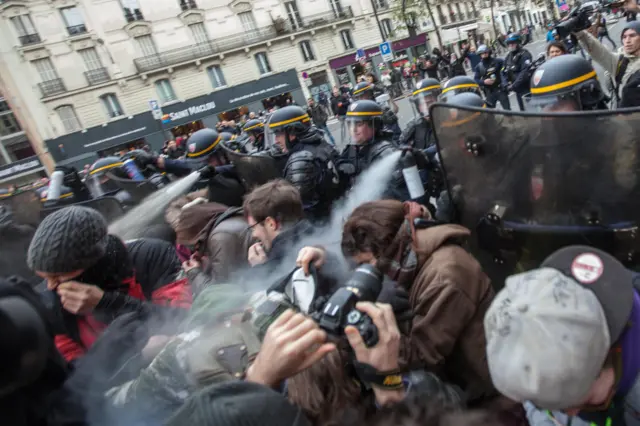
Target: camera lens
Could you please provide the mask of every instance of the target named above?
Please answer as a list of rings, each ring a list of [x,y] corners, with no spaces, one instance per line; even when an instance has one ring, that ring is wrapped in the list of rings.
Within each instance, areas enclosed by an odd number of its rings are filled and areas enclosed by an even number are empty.
[[[355,292],[361,301],[376,301],[382,289],[382,285],[383,277],[381,272],[374,266],[367,264],[358,267],[353,273],[350,279],[345,283],[344,287],[349,287],[356,290]]]

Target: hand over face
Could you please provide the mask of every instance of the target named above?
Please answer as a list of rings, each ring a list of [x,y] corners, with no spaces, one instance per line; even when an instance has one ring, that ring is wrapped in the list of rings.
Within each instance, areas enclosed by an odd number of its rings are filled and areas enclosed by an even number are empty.
[[[248,261],[251,266],[255,266],[257,265],[264,264],[267,260],[267,255],[262,244],[260,243],[255,243],[249,248],[248,255]]]
[[[104,293],[99,287],[74,281],[69,281],[59,285],[56,290],[60,298],[63,308],[72,314],[81,315],[86,315],[92,312],[101,300]]]

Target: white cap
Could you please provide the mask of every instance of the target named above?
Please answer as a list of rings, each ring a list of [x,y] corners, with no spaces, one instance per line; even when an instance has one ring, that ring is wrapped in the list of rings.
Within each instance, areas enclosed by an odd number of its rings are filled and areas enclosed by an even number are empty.
[[[497,294],[485,316],[484,323],[487,345],[487,356],[490,372],[494,385],[503,395],[520,402],[529,400],[542,409],[564,409],[581,406],[593,383],[599,375],[611,346],[610,336],[604,311],[595,294],[555,269],[542,268],[507,278],[505,287]]]

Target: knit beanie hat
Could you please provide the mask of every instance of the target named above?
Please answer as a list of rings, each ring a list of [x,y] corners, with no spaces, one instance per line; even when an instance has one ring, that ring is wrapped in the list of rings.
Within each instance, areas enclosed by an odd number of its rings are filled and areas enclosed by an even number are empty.
[[[202,426],[310,426],[310,423],[299,408],[290,403],[285,397],[271,389],[255,383],[244,381],[231,381],[214,385],[203,389],[192,396],[183,405],[167,422],[164,426],[181,426],[185,425]]]
[[[626,23],[624,28],[621,33],[621,40],[627,30],[632,30],[639,34],[640,36],[640,22],[638,21],[632,21]]]
[[[107,242],[107,225],[105,220],[98,211],[86,207],[70,206],[52,213],[43,220],[37,229],[29,247],[27,259],[28,266],[34,271],[49,273],[65,273],[89,268],[105,255]]]

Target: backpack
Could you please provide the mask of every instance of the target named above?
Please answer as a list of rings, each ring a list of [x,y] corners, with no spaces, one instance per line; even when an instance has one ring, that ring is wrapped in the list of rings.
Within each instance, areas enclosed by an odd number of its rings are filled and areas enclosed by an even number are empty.
[[[640,69],[632,74],[625,85],[622,89],[622,91],[618,106],[623,108],[627,108],[640,106]]]

